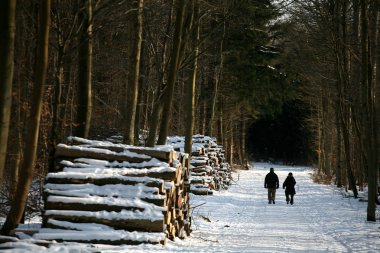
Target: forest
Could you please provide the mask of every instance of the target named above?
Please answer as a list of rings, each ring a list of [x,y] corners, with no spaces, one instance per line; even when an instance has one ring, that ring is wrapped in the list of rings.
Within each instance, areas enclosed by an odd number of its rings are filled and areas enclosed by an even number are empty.
[[[196,134],[214,137],[226,150],[226,159],[234,168],[243,168],[251,159],[296,164],[305,164],[315,167],[319,180],[351,191],[356,199],[359,191],[368,190],[367,221],[376,221],[376,203],[378,191],[380,162],[379,139],[379,111],[380,51],[380,1],[376,0],[188,0],[5,0],[0,3],[0,217],[7,219],[0,232],[6,236],[24,219],[42,211],[41,192],[47,172],[53,172],[56,147],[70,136],[101,140],[114,136],[122,136],[122,144],[151,147],[166,144],[168,136],[185,136],[185,151],[191,154],[192,136]]]

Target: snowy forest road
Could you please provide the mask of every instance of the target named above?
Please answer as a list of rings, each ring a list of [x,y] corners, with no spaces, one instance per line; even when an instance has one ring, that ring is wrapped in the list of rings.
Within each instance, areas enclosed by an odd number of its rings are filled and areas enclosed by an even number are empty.
[[[235,175],[235,182],[228,191],[217,192],[214,196],[193,196],[193,207],[205,203],[205,204],[194,209],[194,230],[190,238],[182,242],[184,252],[380,252],[379,224],[366,222],[366,203],[350,198],[345,198],[335,187],[313,183],[311,179],[311,171],[306,168],[298,167],[280,166],[265,164],[255,164],[251,170],[241,171]],[[276,204],[268,204],[267,197],[267,191],[264,187],[264,179],[269,170],[270,166],[274,167],[276,173],[279,177],[281,187],[277,191]],[[292,172],[297,182],[294,206],[286,203],[282,184],[289,172]],[[179,244],[173,247],[173,251],[178,250]]]

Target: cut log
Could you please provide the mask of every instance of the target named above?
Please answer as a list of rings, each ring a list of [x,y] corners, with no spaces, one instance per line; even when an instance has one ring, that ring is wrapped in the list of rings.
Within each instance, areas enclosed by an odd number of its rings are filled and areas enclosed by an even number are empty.
[[[59,144],[56,148],[55,157],[71,157],[78,158],[78,157],[104,160],[113,161],[120,161],[137,162],[141,162],[148,161],[152,158],[150,156],[139,154],[132,152],[124,152],[120,153],[104,149],[96,148],[92,148],[76,146],[68,146],[63,144]]]
[[[48,210],[68,210],[91,211],[96,211],[121,212],[122,210],[139,211],[145,211],[143,210],[148,209],[165,212],[165,210],[163,207],[159,207],[155,205],[136,199],[129,199],[109,197],[96,197],[92,196],[92,198],[80,197],[72,197],[52,196],[48,196],[45,208]]]
[[[123,176],[127,176],[142,177],[146,177],[162,179],[168,181],[174,180],[176,175],[176,172],[174,171],[170,171],[160,172],[152,171],[146,170],[148,171],[137,173],[139,172],[132,172],[128,173],[128,172],[123,173]]]
[[[165,233],[156,232],[156,233],[141,232],[133,231],[135,232],[130,232],[122,230],[109,230],[103,231],[100,229],[98,230],[82,231],[66,229],[65,231],[62,231],[62,227],[57,227],[56,225],[57,229],[52,228],[42,229],[38,233],[33,236],[34,239],[43,240],[53,240],[59,242],[71,242],[86,243],[99,244],[118,245],[122,245],[126,244],[131,245],[136,245],[144,243],[157,244],[165,244],[166,242]],[[53,227],[50,223],[49,227]]]
[[[164,216],[161,212],[161,218],[157,218],[153,219],[150,215],[144,214],[144,212],[134,212],[130,211],[112,212],[102,211],[98,212],[78,211],[52,210],[48,210],[44,213],[47,220],[51,219],[65,221],[76,223],[93,223],[106,225],[118,229],[123,229],[127,231],[135,231],[158,232],[164,232]],[[111,217],[115,219],[111,219]]]
[[[205,186],[201,187],[202,186],[197,187],[197,185],[192,185],[190,191],[192,193],[196,195],[212,195],[213,193],[214,192],[207,187],[203,187]]]
[[[164,191],[164,181],[160,179],[145,177],[128,177],[120,175],[115,175],[111,176],[105,175],[87,175],[83,173],[49,173],[46,178],[46,183],[59,184],[85,184],[89,183],[100,186],[105,185],[114,184],[118,184],[133,185],[142,184],[149,187],[157,187],[162,194]]]
[[[171,164],[174,160],[178,160],[178,157],[176,153],[173,149],[162,149],[146,147],[139,147],[127,145],[102,142],[89,140],[81,138],[75,137],[70,137],[69,142],[72,145],[77,145],[85,147],[96,148],[101,149],[105,149],[113,151],[119,153],[123,152],[127,150],[137,154],[141,154],[156,158],[162,160]]]
[[[177,152],[173,150],[159,150],[155,148],[151,148],[145,147],[146,148],[138,147],[128,147],[127,150],[139,154],[143,154],[162,160],[169,163],[169,164],[173,163],[173,161],[178,159]]]

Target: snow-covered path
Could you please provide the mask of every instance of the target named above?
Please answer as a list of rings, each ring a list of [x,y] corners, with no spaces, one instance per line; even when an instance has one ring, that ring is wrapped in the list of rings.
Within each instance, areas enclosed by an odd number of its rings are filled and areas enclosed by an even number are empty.
[[[313,183],[310,177],[311,171],[306,168],[280,166],[264,164],[255,164],[251,170],[234,173],[234,184],[226,191],[217,192],[212,196],[192,196],[193,216],[193,231],[190,237],[183,240],[169,241],[166,246],[154,245],[121,246],[74,244],[57,244],[48,249],[30,244],[16,243],[15,247],[21,251],[13,250],[7,252],[135,252],[262,252],[380,252],[380,223],[366,223],[366,203],[350,198],[345,198],[332,186],[321,185]],[[269,172],[269,167],[274,167],[279,178],[281,187],[288,173],[292,172],[297,182],[295,200],[295,205],[286,205],[284,192],[281,188],[277,190],[276,205],[268,204],[267,197],[267,190],[263,187],[265,175]]]
[[[202,197],[196,196],[193,202],[194,206],[207,203],[194,210],[194,231],[191,239],[183,241],[184,252],[311,252],[380,252],[380,235],[379,224],[366,222],[366,204],[350,198],[345,198],[336,190],[332,187],[313,183],[310,178],[311,171],[299,167],[273,166],[280,180],[281,186],[287,175],[291,171],[297,181],[296,189],[295,202],[293,206],[286,204],[283,190],[278,188],[275,206],[267,203],[267,191],[263,186],[264,177],[269,171],[269,164],[256,164],[251,171],[239,171],[238,180],[228,191],[217,193],[212,197]],[[209,222],[200,217],[209,218]]]

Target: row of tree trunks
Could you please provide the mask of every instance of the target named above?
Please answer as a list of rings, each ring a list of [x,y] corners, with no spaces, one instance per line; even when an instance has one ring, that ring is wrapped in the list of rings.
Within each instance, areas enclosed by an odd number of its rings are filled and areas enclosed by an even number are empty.
[[[36,158],[40,124],[42,109],[42,99],[44,91],[46,78],[48,59],[48,49],[50,26],[50,20],[51,0],[40,0],[39,13],[40,17],[39,22],[38,43],[36,59],[37,58],[35,70],[35,81],[32,96],[32,105],[30,111],[30,115],[27,121],[28,128],[28,133],[26,137],[25,146],[24,158],[21,166],[20,173],[23,177],[20,177],[15,195],[12,204],[11,209],[1,230],[1,233],[7,235],[14,229],[21,220],[23,216],[27,200],[30,187],[32,183]]]

